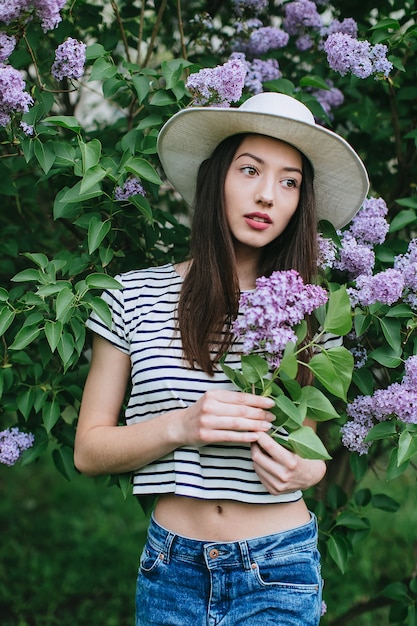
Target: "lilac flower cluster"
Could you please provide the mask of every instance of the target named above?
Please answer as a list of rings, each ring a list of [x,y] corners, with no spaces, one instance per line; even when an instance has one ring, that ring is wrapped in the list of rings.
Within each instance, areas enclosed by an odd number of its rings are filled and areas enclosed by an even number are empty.
[[[331,68],[339,73],[343,76],[350,72],[360,78],[366,78],[373,74],[382,74],[387,77],[392,69],[393,65],[386,57],[388,47],[383,44],[377,44],[373,46],[366,40],[360,41],[348,34],[337,32],[330,35],[324,43],[324,49],[327,55],[327,59]]]
[[[0,126],[5,126],[11,121],[11,114],[28,112],[29,106],[33,104],[33,99],[28,93],[24,91],[25,87],[25,82],[18,70],[10,66],[0,64]]]
[[[126,200],[135,195],[141,195],[145,197],[146,193],[139,179],[134,177],[130,177],[124,183],[123,187],[118,186],[115,190],[114,197],[115,200],[120,201]]]
[[[290,341],[297,342],[297,337],[292,327],[301,322],[307,314],[327,302],[328,297],[326,291],[318,285],[304,284],[300,275],[294,270],[272,272],[271,277],[259,277],[256,282],[256,289],[252,292],[245,292],[241,295],[239,316],[235,322],[233,328],[235,335],[243,340],[243,352],[247,354],[254,352],[262,352],[270,366],[275,368],[279,366],[286,344]]]
[[[346,18],[341,22],[336,19],[331,22],[330,25],[322,28],[321,33],[322,37],[327,37],[332,34],[337,33],[341,33],[349,35],[353,38],[357,38],[358,28],[356,21],[352,18]]]
[[[55,54],[55,60],[52,66],[51,71],[52,76],[58,81],[64,78],[72,78],[79,79],[83,75],[86,58],[86,44],[70,37],[57,47]]]
[[[34,13],[37,18],[41,21],[41,25],[44,32],[54,29],[61,21],[61,17],[60,12],[67,0],[9,0],[0,4],[0,21],[8,24],[26,14]]]
[[[417,239],[412,239],[409,243],[408,248],[406,253],[395,257],[394,264],[394,268],[402,273],[404,284],[405,293],[403,298],[413,309],[417,311]]]
[[[231,102],[238,101],[242,94],[247,68],[245,63],[241,60],[236,58],[232,58],[223,65],[212,68],[205,68],[196,73],[191,74],[187,80],[186,85],[193,95],[193,104],[199,106],[203,106],[207,105],[215,107],[225,108],[229,107]]]
[[[323,237],[319,232],[317,235],[317,246],[318,250],[317,259],[317,266],[323,270],[328,267],[330,268],[333,267],[336,259],[336,255],[337,249],[335,243],[331,239]]]
[[[368,432],[376,423],[393,418],[406,423],[417,424],[417,356],[410,356],[405,363],[405,375],[400,383],[393,383],[385,389],[378,389],[373,396],[359,396],[347,406],[347,414],[350,419],[341,429],[343,445],[352,451],[362,455],[367,453],[371,444],[365,441]]]
[[[0,462],[9,466],[14,465],[19,459],[23,451],[31,447],[34,442],[34,435],[30,433],[25,433],[21,431],[16,427],[7,429],[0,432]]]
[[[329,84],[329,89],[321,89],[313,90],[312,93],[321,105],[324,110],[328,116],[332,119],[332,110],[342,105],[344,101],[344,96],[342,92],[337,88],[333,85],[332,81],[325,81]]]
[[[253,56],[263,55],[269,51],[279,49],[284,47],[288,44],[289,38],[289,34],[283,30],[273,27],[262,27],[253,31],[250,36],[247,46],[248,52]]]
[[[233,6],[234,12],[238,15],[242,15],[246,11],[250,12],[254,14],[258,14],[264,12],[268,7],[268,0],[233,0]]]
[[[401,298],[404,287],[404,279],[402,273],[395,269],[390,268],[374,275],[363,274],[357,277],[356,282],[356,288],[347,289],[352,305],[357,304],[364,306],[369,306],[377,302],[384,304],[391,305]]]
[[[255,59],[251,62],[246,60],[245,54],[241,52],[233,52],[230,58],[233,59],[239,59],[241,62],[246,64],[247,71],[244,85],[251,93],[261,93],[263,90],[263,84],[265,81],[272,80],[279,78],[282,76],[277,59],[268,59],[264,60],[260,59]]]
[[[13,51],[16,45],[16,40],[14,36],[9,36],[4,32],[0,32],[0,63],[5,62],[9,57]]]
[[[388,211],[385,201],[381,198],[371,198],[364,201],[363,205],[350,224],[349,229],[341,234],[342,242],[342,247],[340,251],[340,259],[334,263],[334,268],[347,272],[353,279],[363,274],[368,275],[372,274],[375,261],[375,255],[373,250],[373,246],[384,242],[389,229],[389,225],[386,219]]]
[[[320,30],[322,26],[322,19],[317,10],[316,4],[310,0],[295,0],[297,1],[287,3],[284,8],[285,14],[283,27],[291,35],[300,35],[306,27],[309,27],[318,30]]]

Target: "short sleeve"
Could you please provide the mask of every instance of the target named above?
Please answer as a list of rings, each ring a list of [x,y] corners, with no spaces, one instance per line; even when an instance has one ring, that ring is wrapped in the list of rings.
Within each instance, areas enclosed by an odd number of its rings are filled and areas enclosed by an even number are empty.
[[[92,331],[107,340],[123,352],[130,354],[130,344],[126,332],[124,298],[123,289],[118,290],[106,290],[101,294],[101,298],[106,302],[109,307],[111,314],[111,327],[109,328],[103,320],[93,311],[87,321],[86,326]],[[122,276],[116,276],[115,279],[122,283]]]

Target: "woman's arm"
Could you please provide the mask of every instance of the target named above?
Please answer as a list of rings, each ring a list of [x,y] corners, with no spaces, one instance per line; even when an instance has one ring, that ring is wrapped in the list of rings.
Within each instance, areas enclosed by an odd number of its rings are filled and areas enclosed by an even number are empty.
[[[274,403],[267,398],[233,391],[217,390],[207,392],[194,404],[187,408],[163,413],[143,422],[126,426],[118,426],[119,417],[130,375],[130,357],[104,339],[95,335],[93,345],[93,355],[81,405],[75,442],[74,459],[76,467],[85,474],[96,475],[107,473],[121,473],[138,469],[184,445],[201,446],[217,442],[231,442],[250,443],[256,440],[259,432],[268,431],[274,416],[267,411]]]

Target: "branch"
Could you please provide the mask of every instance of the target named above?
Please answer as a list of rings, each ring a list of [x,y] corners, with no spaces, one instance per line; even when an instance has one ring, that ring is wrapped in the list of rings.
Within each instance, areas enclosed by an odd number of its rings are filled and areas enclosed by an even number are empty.
[[[111,6],[114,12],[118,24],[122,39],[126,55],[127,61],[130,62],[129,48],[127,40],[126,35],[120,15],[117,5],[115,1],[116,0],[111,0]]]
[[[182,17],[181,8],[181,0],[177,0],[177,5],[178,23],[180,36],[181,46],[181,50],[182,58],[187,59],[187,52],[186,50],[184,34]]]
[[[152,55],[154,45],[159,28],[162,21],[162,17],[165,10],[167,4],[167,0],[162,0],[158,13],[156,21],[152,33],[146,56],[142,67],[146,67]]]
[[[144,23],[144,22],[145,0],[142,0],[141,5],[140,19],[139,26],[138,36],[137,53],[137,59],[136,63],[139,67],[140,65],[140,60],[141,52],[140,50],[143,37]]]

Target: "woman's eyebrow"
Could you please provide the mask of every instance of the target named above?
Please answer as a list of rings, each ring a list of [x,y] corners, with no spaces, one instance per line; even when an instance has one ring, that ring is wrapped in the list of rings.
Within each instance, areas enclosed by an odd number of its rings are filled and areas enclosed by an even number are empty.
[[[246,152],[238,155],[235,160],[236,160],[242,157],[248,157],[253,159],[257,162],[261,164],[264,164],[264,160],[260,157],[251,153]],[[282,168],[285,171],[292,172],[296,172],[300,174],[301,175],[303,174],[302,169],[295,167],[288,167],[290,166]]]

